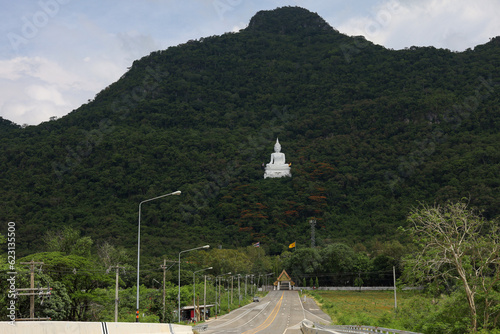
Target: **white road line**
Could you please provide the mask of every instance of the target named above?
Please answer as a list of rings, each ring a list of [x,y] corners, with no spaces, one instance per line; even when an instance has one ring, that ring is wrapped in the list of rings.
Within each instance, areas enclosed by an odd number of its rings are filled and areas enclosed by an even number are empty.
[[[268,302],[264,304],[265,305],[259,304],[258,307],[252,308],[246,311],[234,318],[219,325],[213,326],[210,328],[216,328],[223,327],[236,321],[240,319],[252,311],[256,310],[261,308],[261,311],[259,312],[252,318],[246,323],[244,325],[249,324],[247,323],[253,320],[253,319],[259,315],[266,309],[269,304],[269,302]]]

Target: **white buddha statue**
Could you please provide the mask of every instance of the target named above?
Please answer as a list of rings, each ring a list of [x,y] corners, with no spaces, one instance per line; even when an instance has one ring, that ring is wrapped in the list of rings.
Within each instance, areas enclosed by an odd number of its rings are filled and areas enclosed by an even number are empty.
[[[271,159],[269,163],[265,167],[265,171],[264,178],[271,178],[284,177],[286,176],[291,177],[291,170],[290,165],[286,163],[285,154],[281,152],[281,146],[278,139],[277,140],[274,149],[275,152],[271,154]]]

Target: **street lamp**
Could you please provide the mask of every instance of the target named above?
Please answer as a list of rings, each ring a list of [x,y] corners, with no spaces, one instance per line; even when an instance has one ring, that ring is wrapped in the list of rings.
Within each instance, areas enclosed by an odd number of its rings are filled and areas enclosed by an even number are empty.
[[[194,314],[196,318],[196,316],[195,299],[195,274],[202,271],[209,270],[213,269],[213,267],[210,267],[206,268],[196,271],[193,272],[193,300]]]
[[[178,280],[178,322],[182,321],[181,320],[180,307],[180,287],[181,289],[180,274],[181,264],[180,260],[182,252],[183,253],[201,249],[206,249],[210,247],[209,245],[204,245],[206,246],[203,246],[191,249],[186,250],[179,252],[179,256],[178,257],[179,261]]]
[[[180,195],[182,191],[176,191],[171,193],[170,193],[142,201],[139,205],[138,224],[138,237],[137,258],[137,286],[136,307],[136,322],[139,322],[139,284],[140,256],[140,235],[141,213],[141,207],[143,203],[151,201],[172,195]]]

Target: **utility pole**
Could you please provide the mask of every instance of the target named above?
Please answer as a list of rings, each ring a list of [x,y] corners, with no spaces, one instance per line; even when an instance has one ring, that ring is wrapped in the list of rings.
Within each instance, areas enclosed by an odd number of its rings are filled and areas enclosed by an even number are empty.
[[[395,308],[396,313],[397,311],[397,298],[396,285],[396,281],[395,266],[393,266],[393,273],[394,289],[394,296]]]
[[[35,295],[41,296],[48,295],[50,296],[51,292],[50,293],[51,288],[35,288],[35,265],[41,265],[45,264],[42,262],[36,262],[33,260],[29,262],[21,262],[19,264],[30,265],[30,288],[16,289],[16,291],[26,291],[28,292],[18,293],[20,295],[30,296],[30,319],[15,319],[18,320],[36,320],[34,315],[35,309]],[[39,318],[38,320],[50,320],[50,318]],[[48,292],[42,292],[46,290]],[[38,290],[38,292],[35,291]]]
[[[196,322],[200,322],[201,318],[201,311],[199,299],[199,294],[197,297],[198,303],[197,302],[198,306],[198,308],[197,309],[195,304],[194,310],[194,314],[195,316]]]
[[[116,275],[115,294],[115,322],[118,322],[118,311],[119,293],[119,271],[120,267],[118,266],[116,266]]]
[[[240,284],[240,276],[242,275],[238,274],[238,289],[239,302],[238,304],[240,308],[241,306],[241,299]]]
[[[162,296],[163,300],[162,307],[162,321],[165,321],[165,315],[166,309],[165,300],[166,294],[165,290],[166,272],[166,260],[165,258],[163,264],[161,267],[163,270],[163,292]]]
[[[23,264],[30,264],[30,289],[34,290],[35,286],[34,285],[34,276],[35,264],[39,265],[43,265],[43,262],[34,262],[33,260],[29,263],[20,263]],[[35,297],[32,293],[30,296],[30,318],[34,320],[35,298]]]
[[[163,265],[160,265],[160,268],[163,269],[163,284],[162,303],[162,311],[163,309],[162,317],[161,321],[165,321],[166,307],[166,271],[172,267],[174,265],[178,263],[178,261],[176,261],[168,260],[168,262],[174,263],[168,267],[166,266],[167,259],[163,259]]]
[[[203,316],[203,321],[207,320],[206,319],[206,280],[207,278],[205,274],[204,277],[204,299]]]
[[[311,226],[311,248],[314,248],[315,246],[315,230],[316,220],[312,219],[309,222]]]
[[[112,267],[116,269],[116,274],[115,293],[115,322],[118,322],[118,313],[119,295],[119,272],[120,268],[122,269],[125,267],[121,267],[117,265],[118,266]]]
[[[233,280],[234,276],[231,276],[231,304],[233,304]]]

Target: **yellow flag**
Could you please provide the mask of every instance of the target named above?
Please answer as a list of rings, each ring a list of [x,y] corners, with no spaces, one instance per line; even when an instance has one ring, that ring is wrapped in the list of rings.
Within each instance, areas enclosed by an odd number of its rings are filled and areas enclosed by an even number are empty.
[[[290,244],[289,247],[290,248],[295,248],[296,244],[296,242],[294,242]]]

